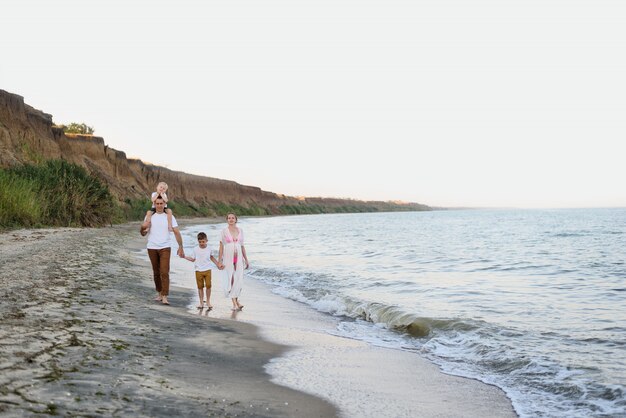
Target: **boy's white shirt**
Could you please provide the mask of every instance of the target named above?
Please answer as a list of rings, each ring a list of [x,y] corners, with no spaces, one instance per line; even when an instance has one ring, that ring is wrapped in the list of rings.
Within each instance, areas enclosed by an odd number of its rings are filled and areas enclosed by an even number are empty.
[[[151,224],[148,236],[147,249],[161,249],[171,247],[170,234],[167,223],[167,215],[164,213],[160,214],[154,213],[151,218]],[[172,217],[172,227],[174,228],[178,227],[177,221],[173,215]]]
[[[192,251],[191,257],[195,259],[194,264],[195,271],[206,271],[212,268],[213,264],[210,258],[211,256],[211,250],[208,244],[206,248],[201,248],[198,244]]]

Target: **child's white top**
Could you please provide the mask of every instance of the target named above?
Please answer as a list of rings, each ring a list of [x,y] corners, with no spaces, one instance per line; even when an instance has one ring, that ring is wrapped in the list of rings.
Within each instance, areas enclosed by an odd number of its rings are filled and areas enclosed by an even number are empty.
[[[152,192],[151,198],[152,204],[152,208],[155,208],[154,202],[155,198],[159,195],[157,192]],[[166,193],[161,193],[161,196],[165,199],[167,199],[167,197]],[[167,207],[167,202],[165,202],[165,207]]]
[[[192,251],[191,257],[195,259],[194,263],[195,271],[206,271],[212,269],[212,263],[210,258],[211,256],[211,250],[208,244],[206,248],[201,248],[198,244]]]

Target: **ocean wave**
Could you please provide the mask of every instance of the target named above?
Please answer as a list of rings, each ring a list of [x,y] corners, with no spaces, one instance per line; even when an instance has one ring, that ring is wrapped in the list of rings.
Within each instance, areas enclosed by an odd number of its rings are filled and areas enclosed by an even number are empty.
[[[457,319],[439,319],[424,317],[418,315],[414,313],[408,312],[397,306],[383,304],[375,302],[365,302],[347,299],[345,302],[346,305],[345,314],[353,318],[358,318],[376,324],[382,325],[389,329],[406,334],[412,337],[419,338],[429,337],[434,330],[448,330],[467,331],[476,329],[479,326],[469,321]]]
[[[548,356],[528,357],[515,344],[515,339],[501,338],[504,334],[494,326],[486,324],[478,332],[460,333],[443,333],[427,341],[421,348],[421,353],[437,364],[447,373],[477,379],[503,388],[512,399],[517,413],[523,417],[564,417],[619,416],[618,411],[624,412],[624,386],[608,384],[594,381],[600,372],[598,368],[593,368],[563,364]],[[523,387],[524,393],[518,390]]]
[[[354,319],[360,319],[407,335],[416,338],[428,337],[434,330],[445,330],[468,331],[476,329],[480,326],[476,321],[472,321],[460,319],[439,319],[423,317],[394,305],[389,305],[377,302],[369,302],[350,297],[336,295],[325,292],[318,288],[298,287],[293,286],[296,280],[294,275],[284,275],[276,274],[270,279],[265,275],[269,270],[259,269],[253,272],[254,277],[258,278],[265,282],[277,286],[272,290],[281,296],[307,304],[319,311],[337,316],[343,316]],[[284,277],[290,277],[289,286],[281,286]]]
[[[342,318],[338,331],[347,337],[360,339],[376,345],[419,352],[437,364],[447,373],[474,378],[503,388],[514,401],[516,411],[523,417],[565,416],[569,417],[614,416],[617,411],[623,411],[624,387],[594,381],[600,370],[577,365],[563,364],[547,354],[531,357],[515,343],[521,338],[539,341],[560,341],[564,344],[568,337],[556,332],[536,332],[498,325],[470,318],[435,318],[423,316],[396,305],[374,302],[348,296],[333,289],[334,277],[311,272],[297,274],[271,269],[258,269],[251,274],[260,280],[273,285],[273,291],[281,296],[307,304],[318,311]],[[604,346],[621,343],[620,339],[604,340],[593,336],[577,339],[569,337],[575,347],[582,345]],[[625,331],[620,327],[613,327],[606,330]],[[522,386],[526,393],[518,393]],[[381,334],[382,330],[392,334]],[[550,413],[546,413],[546,404]]]
[[[592,235],[593,233],[589,231],[581,231],[577,232],[570,232],[552,233],[548,233],[548,235],[559,238],[579,237]]]

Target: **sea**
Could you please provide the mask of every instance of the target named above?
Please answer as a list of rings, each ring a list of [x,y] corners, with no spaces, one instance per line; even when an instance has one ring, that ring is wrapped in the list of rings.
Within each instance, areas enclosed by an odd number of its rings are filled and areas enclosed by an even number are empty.
[[[500,387],[509,397],[519,417],[626,417],[626,209],[622,208],[534,210],[490,209],[379,213],[306,215],[240,219],[251,264],[248,277],[268,285],[273,293],[298,302],[337,320],[333,334],[383,347],[413,353],[438,365],[444,373],[472,378]],[[187,229],[186,243],[202,227]],[[226,225],[207,225],[214,230]]]

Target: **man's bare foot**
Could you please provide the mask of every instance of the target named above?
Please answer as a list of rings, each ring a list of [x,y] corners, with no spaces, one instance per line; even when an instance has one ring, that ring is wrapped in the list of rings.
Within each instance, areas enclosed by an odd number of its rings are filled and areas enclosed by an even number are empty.
[[[162,297],[159,295],[157,295],[154,300],[157,301],[162,301]]]
[[[162,304],[166,305],[170,305],[170,303],[168,301],[166,296],[163,296],[162,299]]]

